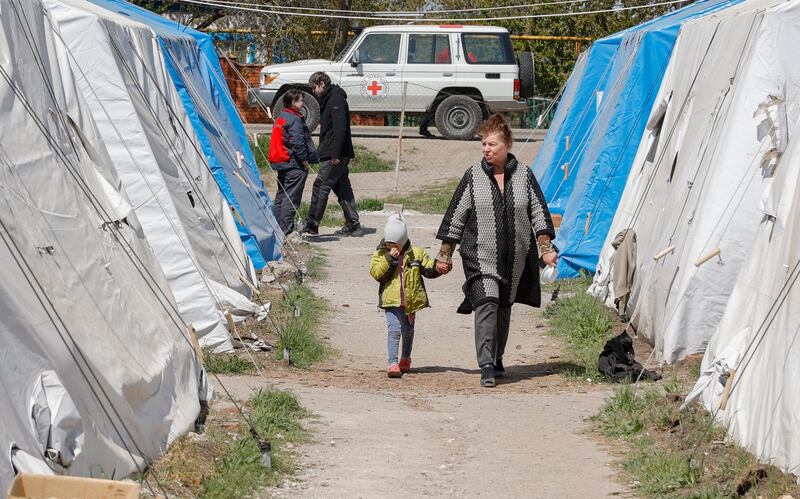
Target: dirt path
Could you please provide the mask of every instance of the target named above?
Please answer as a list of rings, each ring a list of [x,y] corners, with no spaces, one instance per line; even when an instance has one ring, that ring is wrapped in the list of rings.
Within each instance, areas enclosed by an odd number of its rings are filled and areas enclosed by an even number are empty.
[[[608,389],[569,380],[559,373],[565,368],[554,340],[546,336],[538,310],[515,306],[506,362],[512,377],[493,390],[479,388],[472,336],[471,316],[456,315],[455,308],[462,298],[460,271],[430,282],[429,291],[434,308],[419,313],[413,357],[414,372],[397,381],[385,377],[386,334],[383,314],[375,308],[377,287],[367,274],[369,256],[379,238],[384,216],[364,216],[364,226],[380,228],[377,234],[340,240],[322,235],[316,244],[328,255],[328,278],[313,284],[316,292],[328,299],[333,309],[323,334],[342,355],[310,371],[287,370],[270,373],[270,381],[278,386],[292,389],[319,418],[310,423],[316,432],[315,442],[299,449],[299,474],[269,494],[287,497],[382,497],[399,496],[596,498],[619,494],[625,490],[612,479],[611,456],[584,434],[584,418],[597,411]],[[434,235],[440,217],[410,216],[411,238],[434,255]],[[230,378],[228,385],[243,396],[265,382],[257,378]]]

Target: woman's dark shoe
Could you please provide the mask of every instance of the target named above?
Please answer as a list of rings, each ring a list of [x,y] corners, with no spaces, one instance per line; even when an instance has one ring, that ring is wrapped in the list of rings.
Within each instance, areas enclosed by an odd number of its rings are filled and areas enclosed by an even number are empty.
[[[362,228],[360,222],[347,222],[341,229],[336,231],[334,235],[341,236],[355,236],[360,235]]]
[[[503,365],[502,360],[503,359],[499,359],[495,362],[494,367],[494,374],[496,378],[503,378],[507,377],[507,373]]]
[[[495,379],[495,374],[493,365],[486,365],[481,367],[481,376],[480,385],[483,387],[495,387],[496,384]]]
[[[300,230],[300,234],[303,235],[307,235],[316,236],[319,234],[318,231],[318,227],[311,224],[306,221],[307,222],[304,222],[302,227]]]

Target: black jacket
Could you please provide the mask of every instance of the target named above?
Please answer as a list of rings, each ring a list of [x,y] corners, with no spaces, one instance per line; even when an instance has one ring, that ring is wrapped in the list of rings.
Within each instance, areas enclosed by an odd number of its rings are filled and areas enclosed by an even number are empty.
[[[351,136],[350,121],[350,116],[346,93],[341,87],[332,84],[320,99],[320,141],[318,151],[320,160],[354,158],[354,153]]]
[[[285,149],[289,152],[290,160],[284,163],[276,163],[272,164],[273,169],[277,171],[295,168],[304,169],[303,162],[316,163],[319,161],[316,148],[314,145],[310,131],[306,124],[305,120],[300,114],[287,110],[283,110],[279,116],[285,120],[283,137]]]

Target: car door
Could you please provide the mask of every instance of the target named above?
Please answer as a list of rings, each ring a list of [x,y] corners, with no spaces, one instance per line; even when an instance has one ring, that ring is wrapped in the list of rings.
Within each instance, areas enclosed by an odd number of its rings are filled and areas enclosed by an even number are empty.
[[[341,85],[347,92],[351,110],[362,111],[399,111],[401,103],[402,81],[401,50],[403,42],[403,33],[378,32],[367,34],[352,53],[342,70]]]
[[[486,102],[513,101],[514,97],[514,81],[517,77],[518,70],[514,53],[508,33],[500,32],[495,33],[475,32],[461,33],[457,41],[462,63],[459,67],[457,78],[459,87],[465,87],[478,88]]]
[[[408,37],[405,64],[403,68],[403,80],[408,82],[408,89],[406,107],[406,111],[425,111],[430,107],[439,91],[444,88],[454,86],[456,82],[456,67],[454,63],[453,42],[449,33],[409,33]]]

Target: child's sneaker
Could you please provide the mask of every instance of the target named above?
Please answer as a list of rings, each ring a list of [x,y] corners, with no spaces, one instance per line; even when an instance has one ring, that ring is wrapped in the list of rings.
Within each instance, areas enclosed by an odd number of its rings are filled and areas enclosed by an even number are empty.
[[[387,371],[387,374],[389,378],[398,378],[402,377],[402,372],[399,367],[398,364],[390,364]]]
[[[411,363],[411,359],[409,358],[401,358],[399,364],[399,368],[402,373],[407,373],[410,371]]]

